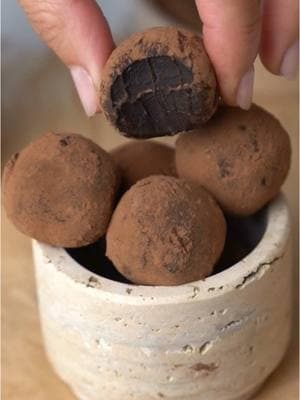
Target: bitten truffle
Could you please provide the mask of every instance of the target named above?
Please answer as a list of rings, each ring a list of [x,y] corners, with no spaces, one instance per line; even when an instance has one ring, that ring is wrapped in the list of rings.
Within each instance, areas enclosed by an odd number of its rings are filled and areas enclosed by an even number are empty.
[[[57,246],[68,247],[76,247],[86,245],[94,242],[105,234],[113,209],[118,183],[118,178],[115,165],[110,155],[93,142],[78,134],[66,134],[46,133],[33,142],[19,153],[15,154],[7,164],[4,173],[4,205],[8,216],[19,230],[25,234],[42,242]]]
[[[150,141],[130,141],[130,142],[120,146],[112,150],[111,154],[121,173],[122,185],[123,190],[127,190],[138,181],[152,175],[159,175],[176,176],[175,159],[175,152],[174,148],[158,142]]]
[[[188,31],[174,27],[158,27],[134,34],[124,41],[113,51],[106,64],[102,73],[102,80],[100,93],[100,102],[105,115],[118,130],[126,136],[140,138],[147,138],[168,135],[173,135],[181,131],[190,130],[206,122],[212,116],[216,109],[219,96],[217,90],[216,77],[200,36]]]
[[[161,176],[151,176],[138,182],[125,193],[113,214],[107,233],[107,249],[106,254],[121,274],[134,283],[150,285],[177,285],[202,279],[209,275],[222,252],[225,240],[226,230],[226,224],[221,210],[214,200],[204,189],[173,177]]]
[[[176,164],[178,175],[201,185],[209,191],[227,213],[243,216],[252,215],[278,194],[290,168],[291,150],[289,136],[276,118],[263,109],[253,104],[248,112],[237,108],[221,108],[216,114],[205,126],[187,134],[182,134],[178,139],[176,145]]]

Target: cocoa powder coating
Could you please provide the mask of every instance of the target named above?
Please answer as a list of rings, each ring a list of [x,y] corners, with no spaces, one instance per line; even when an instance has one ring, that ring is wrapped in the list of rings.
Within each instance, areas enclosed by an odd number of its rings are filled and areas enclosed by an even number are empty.
[[[169,146],[158,142],[150,141],[141,141],[135,140],[120,146],[112,150],[111,154],[121,173],[122,185],[123,190],[127,190],[138,181],[152,175],[159,175],[176,176],[175,159],[175,149]]]
[[[80,135],[74,134],[58,134],[50,132],[43,135],[29,145],[18,154],[14,155],[5,167],[4,176],[4,204],[8,216],[19,230],[25,234],[42,242],[57,246],[68,247],[78,247],[92,243],[105,234],[113,209],[118,183],[118,178],[114,162],[110,156],[96,144]]]
[[[145,138],[176,134],[178,132],[192,129],[210,119],[217,107],[218,95],[216,77],[200,36],[186,30],[173,27],[158,27],[134,34],[124,41],[113,51],[106,64],[102,73],[102,80],[100,92],[100,102],[105,115],[118,130],[126,136]]]
[[[106,255],[114,264],[121,274],[134,283],[149,285],[177,285],[205,278],[211,273],[223,249],[226,232],[226,224],[222,212],[214,200],[204,189],[173,177],[161,176],[152,176],[139,181],[124,194],[113,214],[107,233],[107,248]]]
[[[192,132],[180,135],[176,144],[176,164],[178,175],[205,187],[215,198],[226,212],[237,215],[244,216],[251,215],[261,208],[268,202],[277,195],[288,173],[291,157],[291,146],[289,136],[276,118],[260,107],[253,104],[248,112],[237,108],[222,107],[206,125]]]

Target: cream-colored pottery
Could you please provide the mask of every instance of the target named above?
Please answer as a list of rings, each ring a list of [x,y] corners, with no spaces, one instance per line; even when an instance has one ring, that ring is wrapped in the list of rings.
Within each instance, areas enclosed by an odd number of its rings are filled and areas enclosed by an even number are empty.
[[[266,225],[262,238],[251,253],[236,265],[207,279],[175,287],[156,287],[136,286],[112,281],[92,273],[74,261],[64,249],[33,242],[40,315],[47,354],[57,374],[68,384],[80,400],[240,400],[249,398],[260,386],[282,359],[289,341],[291,313],[291,263],[288,242],[290,227],[288,208],[284,198],[282,194],[263,211]],[[254,218],[249,229],[254,233],[261,228],[262,220]]]

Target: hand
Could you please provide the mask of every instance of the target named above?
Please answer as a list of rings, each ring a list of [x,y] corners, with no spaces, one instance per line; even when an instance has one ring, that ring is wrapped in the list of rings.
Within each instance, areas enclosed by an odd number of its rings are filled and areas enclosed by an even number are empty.
[[[292,78],[297,74],[298,66],[299,43],[298,38],[298,0],[196,0],[197,7],[203,23],[203,36],[206,49],[215,68],[223,100],[230,105],[237,105],[245,109],[250,107],[252,96],[254,77],[254,69],[253,64],[258,52],[264,65],[270,72]],[[114,47],[113,40],[106,20],[97,4],[94,0],[18,0],[26,12],[33,27],[41,37],[69,68],[86,113],[89,117],[100,110],[99,101],[99,92],[101,77],[101,70]]]
[[[254,78],[254,69],[253,64],[258,52],[264,65],[271,73],[284,76],[289,79],[297,76],[299,56],[298,23],[298,0],[196,0],[196,4],[203,23],[203,36],[206,49],[215,68],[223,100],[230,105],[237,105],[245,109],[249,108],[251,104]]]
[[[91,116],[100,111],[99,98],[99,93],[101,78],[101,71],[114,47],[112,36],[109,27],[105,18],[97,4],[94,0],[18,0],[24,9],[34,29],[51,49],[55,52],[65,65],[69,68],[84,109],[87,115]]]

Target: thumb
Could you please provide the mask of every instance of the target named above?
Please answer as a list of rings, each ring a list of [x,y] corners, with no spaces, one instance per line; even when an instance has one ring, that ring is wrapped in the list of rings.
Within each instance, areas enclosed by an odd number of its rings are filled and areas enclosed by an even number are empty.
[[[114,46],[111,34],[106,20],[97,4],[94,0],[18,0],[24,9],[34,29],[47,44],[69,68],[87,116],[91,116],[96,112],[100,110],[99,101],[99,92],[101,77],[101,71]]]
[[[254,0],[249,1],[241,0],[196,0],[196,4],[203,24],[203,38],[206,49],[214,66],[217,76],[221,94],[225,102],[231,105],[237,105],[247,110],[251,106],[254,78],[254,69],[253,64],[258,52],[260,37],[261,23],[260,0]]]

